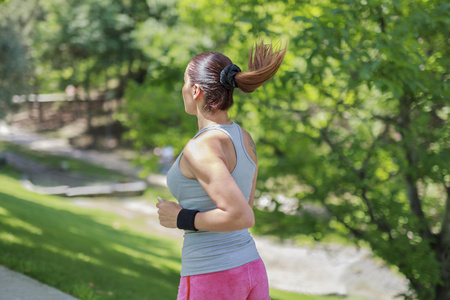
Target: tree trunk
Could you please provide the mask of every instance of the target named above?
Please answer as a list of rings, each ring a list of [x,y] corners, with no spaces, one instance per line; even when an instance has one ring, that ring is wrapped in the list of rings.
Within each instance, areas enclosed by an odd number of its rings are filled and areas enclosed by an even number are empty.
[[[88,131],[90,132],[93,130],[93,126],[92,122],[93,112],[92,114],[93,107],[92,102],[89,96],[88,97],[86,101],[86,115]]]
[[[411,128],[411,118],[410,114],[413,101],[413,98],[407,95],[405,95],[399,99],[400,119],[399,125],[401,129],[400,132],[407,162],[407,168],[405,177],[407,197],[409,201],[411,211],[419,220],[421,224],[421,227],[419,231],[420,235],[423,239],[427,239],[432,238],[432,234],[423,210],[417,187],[417,179],[416,177],[419,172],[417,171],[418,167],[417,148],[417,137],[413,136]]]
[[[450,299],[450,187],[446,187],[446,193],[447,195],[446,206],[442,226],[439,242],[438,241],[436,252],[436,257],[441,264],[441,274],[442,284],[437,286],[436,291],[436,295],[435,300],[446,300]]]
[[[449,248],[448,246],[441,249],[438,249],[437,253],[437,257],[441,263],[441,274],[442,284],[438,285],[436,288],[436,293],[435,300],[446,300],[450,299],[450,246]]]

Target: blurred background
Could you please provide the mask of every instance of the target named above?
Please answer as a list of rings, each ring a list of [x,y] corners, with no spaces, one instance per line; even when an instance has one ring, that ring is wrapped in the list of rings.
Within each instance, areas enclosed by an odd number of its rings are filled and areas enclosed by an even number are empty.
[[[268,269],[272,299],[450,299],[450,142],[449,137],[450,3],[438,0],[341,0],[208,1],[198,0],[0,0],[0,263],[81,299],[175,299],[180,272],[180,233],[159,228],[154,206],[157,195],[172,199],[165,186],[164,175],[172,161],[198,129],[196,118],[185,114],[181,93],[184,71],[190,58],[203,51],[220,51],[245,71],[251,45],[258,39],[289,46],[286,57],[277,75],[252,95],[236,91],[230,117],[251,133],[258,149],[259,172],[255,210],[256,224],[252,231]]]

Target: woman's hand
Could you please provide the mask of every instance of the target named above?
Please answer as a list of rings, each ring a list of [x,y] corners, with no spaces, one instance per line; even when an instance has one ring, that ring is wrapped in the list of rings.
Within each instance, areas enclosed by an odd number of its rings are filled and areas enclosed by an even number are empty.
[[[158,209],[159,220],[161,225],[168,228],[177,228],[177,217],[179,213],[182,209],[182,207],[176,203],[175,202],[167,201],[159,197],[158,196],[158,200],[159,202],[155,205]]]

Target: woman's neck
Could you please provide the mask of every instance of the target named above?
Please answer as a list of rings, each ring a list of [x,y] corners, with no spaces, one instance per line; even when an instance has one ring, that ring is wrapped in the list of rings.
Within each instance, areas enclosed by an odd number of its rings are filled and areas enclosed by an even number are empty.
[[[232,124],[232,121],[230,120],[226,111],[216,110],[218,111],[212,112],[205,112],[197,115],[198,120],[198,124],[199,130],[207,126],[217,124],[223,124],[227,125]]]

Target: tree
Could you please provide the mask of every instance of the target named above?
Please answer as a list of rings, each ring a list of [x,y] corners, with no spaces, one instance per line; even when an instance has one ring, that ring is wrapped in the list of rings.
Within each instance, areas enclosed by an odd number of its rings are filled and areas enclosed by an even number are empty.
[[[312,42],[319,46],[307,55],[305,77],[302,81],[307,98],[316,97],[317,101],[305,110],[296,112],[312,140],[327,146],[329,151],[322,155],[324,171],[313,173],[303,173],[299,176],[316,191],[310,195],[325,204],[336,220],[345,225],[355,237],[369,242],[374,252],[399,269],[409,280],[418,297],[425,299],[446,299],[450,296],[449,277],[450,266],[449,219],[449,162],[448,91],[448,36],[449,6],[442,2],[386,3],[374,1],[366,2],[355,2],[327,8],[317,17],[296,20],[310,25],[304,32],[308,39],[297,43],[300,48]]]
[[[344,228],[355,240],[369,243],[375,254],[400,270],[411,283],[412,295],[422,299],[450,299],[450,174],[449,115],[450,5],[442,0],[393,1],[371,0],[261,1],[257,0],[201,1],[188,0],[128,1],[93,0],[82,2],[53,0],[38,2],[44,15],[37,14],[33,43],[14,41],[10,44],[0,43],[0,57],[12,45],[25,49],[39,66],[32,86],[44,91],[60,90],[68,84],[82,85],[85,89],[114,87],[115,97],[125,96],[127,102],[119,118],[131,128],[128,135],[138,149],[173,145],[178,152],[195,130],[195,120],[184,113],[180,92],[185,65],[198,52],[209,50],[223,51],[238,65],[245,66],[250,45],[258,38],[289,41],[288,53],[277,75],[254,94],[236,93],[236,102],[230,113],[236,121],[249,130],[258,146],[260,168],[258,188],[276,199],[278,193],[297,197],[301,202],[321,203],[330,213],[330,226]]]
[[[273,1],[269,3],[257,1],[196,1],[184,0],[177,3],[181,26],[194,29],[212,41],[197,48],[223,51],[237,64],[246,66],[246,53],[256,38],[265,37],[289,40],[289,52],[277,76],[265,85],[262,91],[249,95],[237,93],[238,100],[230,113],[251,132],[258,146],[260,165],[260,189],[265,192],[282,193],[299,198],[301,202],[317,202],[325,206],[331,214],[330,225],[343,227],[358,241],[368,242],[374,253],[399,269],[409,280],[414,295],[422,299],[448,299],[450,291],[450,228],[450,198],[448,101],[449,41],[449,5],[443,1],[345,1]],[[158,121],[165,121],[174,145],[180,148],[191,135],[183,119],[175,117],[174,106],[169,115],[162,114]],[[138,141],[154,145],[156,136],[162,138],[165,130],[146,120],[142,110],[134,109],[134,120],[141,119],[144,130],[136,129],[134,135]],[[158,65],[156,74],[183,72],[181,64],[167,65],[167,59]],[[176,98],[174,90],[147,87],[148,91],[159,91],[154,99]],[[286,188],[283,178],[296,181],[295,190]],[[144,137],[152,128],[157,130]],[[179,44],[188,45],[183,38]],[[281,182],[279,188],[273,182]]]
[[[160,147],[171,146],[179,153],[187,140],[195,134],[197,122],[195,118],[186,114],[181,94],[181,89],[183,85],[183,75],[188,62],[196,54],[210,48],[213,43],[210,34],[206,34],[202,28],[189,24],[183,19],[184,9],[176,5],[178,1],[162,1],[156,3],[154,10],[159,12],[165,18],[149,18],[137,27],[134,33],[137,44],[143,52],[148,65],[148,75],[143,83],[131,81],[125,93],[126,104],[118,118],[130,129],[126,134],[139,151],[148,150]],[[157,157],[149,155],[147,151],[140,158],[140,164],[146,166],[148,171],[155,171],[157,164]]]
[[[39,74],[41,89],[45,91],[64,90],[68,84],[83,88],[87,92],[94,89],[109,90],[113,92],[110,97],[115,98],[122,97],[129,77],[142,82],[147,72],[147,66],[140,49],[136,47],[133,32],[137,25],[150,17],[150,9],[145,1],[112,1],[94,0],[82,2],[53,0],[40,3],[46,13],[38,25],[38,30],[34,39],[34,56],[41,59],[41,73]]]
[[[31,60],[28,51],[29,41],[26,37],[33,29],[33,22],[39,14],[40,11],[35,2],[28,6],[23,6],[16,2],[6,2],[0,3],[1,7],[0,14],[0,118],[3,118],[13,106],[12,97],[17,94],[22,94],[24,91],[29,89],[29,81],[33,76],[33,71],[31,65]]]
[[[18,34],[13,27],[6,26],[0,23],[0,118],[3,118],[12,105],[12,98],[23,86],[23,80],[25,76],[25,51],[21,41],[17,39]]]
[[[449,124],[449,37],[450,5],[444,1],[321,1],[273,1],[266,3],[255,1],[201,2],[181,1],[187,23],[214,30],[213,36],[217,46],[239,64],[245,65],[245,53],[256,37],[287,38],[290,43],[287,57],[277,76],[255,95],[240,95],[233,112],[238,120],[253,134],[259,150],[261,180],[273,177],[295,178],[299,190],[295,194],[300,200],[318,202],[327,207],[332,216],[331,223],[343,225],[356,240],[368,242],[376,255],[395,266],[409,279],[414,296],[424,299],[448,299],[450,295],[450,223]]]

